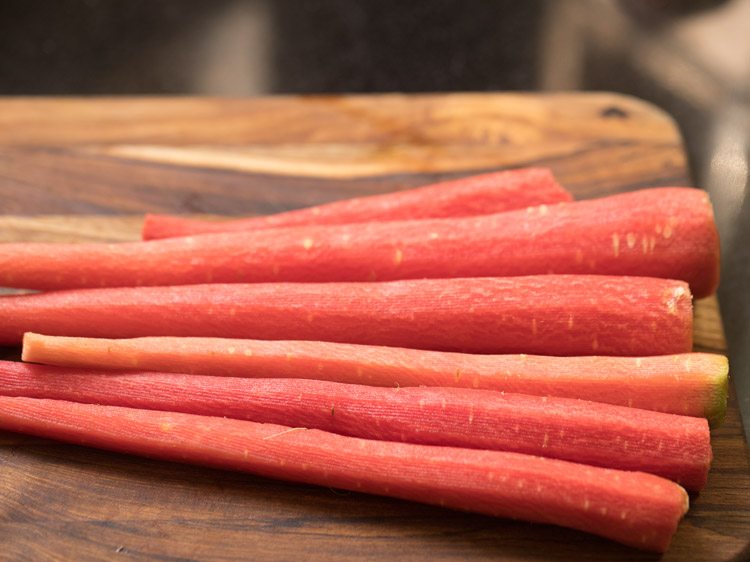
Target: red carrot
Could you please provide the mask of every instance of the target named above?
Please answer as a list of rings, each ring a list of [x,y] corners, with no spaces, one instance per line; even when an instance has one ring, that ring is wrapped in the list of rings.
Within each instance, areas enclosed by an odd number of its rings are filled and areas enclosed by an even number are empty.
[[[665,551],[688,504],[688,497],[680,485],[650,474],[593,467],[521,454],[365,440],[320,431],[222,418],[35,399],[0,397],[0,428],[68,442],[166,460],[248,472],[272,478],[378,494],[496,516],[561,525],[593,533],[642,549]]]
[[[688,489],[699,490],[705,486],[712,456],[707,420],[571,399],[453,388],[385,388],[301,379],[272,379],[224,378],[152,372],[113,374],[100,370],[89,371],[0,361],[0,394],[189,413],[312,428],[368,439],[515,452],[616,469],[644,471],[674,480]]]
[[[436,279],[375,283],[209,285],[81,290],[0,297],[0,343],[19,343],[27,331],[56,335],[122,338],[154,335],[316,340],[483,353],[533,353],[555,355],[654,355],[685,352],[691,350],[692,322],[690,291],[683,282],[649,278],[546,275],[510,278]]]
[[[273,215],[218,222],[165,215],[147,215],[143,229],[143,239],[154,239],[214,232],[234,232],[303,225],[345,224],[362,222],[470,216],[502,212],[531,206],[571,201],[571,196],[555,180],[550,170],[543,168],[529,168],[490,173],[447,181],[419,188],[373,196],[360,197]]]
[[[469,218],[327,226],[311,226],[236,233],[228,233],[123,244],[0,244],[0,285],[43,290],[84,287],[287,281],[362,281],[427,278],[507,276],[548,273],[626,275],[662,277],[687,281],[698,298],[713,293],[718,281],[718,239],[707,194],[695,189],[662,188],[618,195],[602,199]]]
[[[235,377],[276,378],[308,378],[346,383],[396,387],[427,386],[474,388],[536,395],[575,398],[689,416],[706,417],[712,426],[720,425],[727,409],[728,369],[726,357],[717,354],[695,353],[646,357],[559,357],[524,355],[478,355],[315,341],[274,341],[210,338],[157,337],[128,339],[105,339],[49,336],[27,333],[23,340],[23,360],[32,362],[73,367],[127,369]]]

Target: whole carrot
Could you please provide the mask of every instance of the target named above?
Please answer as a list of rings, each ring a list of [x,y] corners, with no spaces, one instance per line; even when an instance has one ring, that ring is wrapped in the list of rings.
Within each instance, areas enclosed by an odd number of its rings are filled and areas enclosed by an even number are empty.
[[[119,244],[0,244],[0,285],[44,290],[81,287],[165,285],[209,283],[366,281],[426,278],[509,276],[552,273],[651,276],[688,281],[696,298],[713,293],[718,282],[719,242],[707,194],[696,189],[664,188],[628,193],[601,199],[475,217],[329,226],[308,226],[247,232],[214,234],[154,241]]]
[[[30,331],[58,335],[120,338],[142,336],[203,336],[266,339],[303,339],[481,353],[530,353],[556,355],[657,355],[690,351],[692,343],[692,305],[688,286],[681,282],[653,278],[545,275],[509,278],[430,279],[375,283],[232,284],[78,290],[0,297],[0,343],[21,343],[23,333]]]
[[[58,399],[80,402],[179,412],[312,428],[369,439],[516,452],[617,469],[642,471],[668,478],[693,491],[704,488],[712,456],[707,420],[578,400],[455,388],[386,388],[301,379],[272,379],[224,378],[151,372],[111,374],[100,369],[90,371],[0,361],[0,395]]]
[[[61,366],[115,369],[134,369],[231,377],[284,378],[308,378],[346,383],[396,387],[427,386],[472,388],[546,396],[567,397],[683,415],[708,418],[710,426],[719,426],[726,411],[728,384],[728,365],[725,357],[717,354],[697,353],[643,357],[504,355],[480,355],[316,341],[277,341],[184,337],[147,337],[127,339],[81,338],[25,333],[23,340],[23,360]]]
[[[353,198],[313,207],[270,215],[221,222],[192,219],[176,216],[151,214],[146,216],[143,228],[143,239],[155,239],[206,233],[248,231],[302,225],[346,224],[362,222],[470,216],[495,213],[538,205],[571,201],[572,197],[555,180],[550,170],[543,168],[527,168],[489,173],[446,181],[418,188],[371,196]]]
[[[0,397],[0,429],[18,432],[147,457],[248,472],[262,476],[395,497],[484,514],[565,526],[600,535],[645,550],[665,551],[689,502],[684,489],[671,481],[645,473],[613,470],[520,454],[365,440],[325,432],[223,418],[26,398]]]

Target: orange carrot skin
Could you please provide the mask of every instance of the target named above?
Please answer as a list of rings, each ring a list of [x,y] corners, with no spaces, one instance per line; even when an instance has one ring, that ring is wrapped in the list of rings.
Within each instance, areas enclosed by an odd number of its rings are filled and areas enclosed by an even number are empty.
[[[700,490],[705,486],[712,457],[707,420],[571,399],[453,388],[383,388],[315,380],[226,378],[148,372],[112,374],[101,369],[92,371],[0,361],[0,394],[179,412],[311,428],[368,439],[515,452],[610,468],[648,472],[673,480],[690,490]]]
[[[665,551],[688,504],[687,494],[679,485],[659,477],[643,473],[612,470],[520,454],[365,440],[325,432],[223,418],[36,399],[0,397],[0,429],[159,459],[248,472],[267,477],[389,496],[491,515],[561,525],[593,533],[636,547],[661,552]]]
[[[699,353],[642,357],[503,355],[479,355],[315,341],[275,341],[210,338],[150,337],[127,339],[104,339],[48,336],[28,332],[23,339],[23,359],[34,363],[83,368],[132,369],[231,377],[278,378],[309,378],[343,383],[398,387],[421,386],[461,387],[545,396],[567,397],[682,415],[707,418],[712,427],[720,426],[726,411],[728,384],[728,363],[725,357],[717,354]]]
[[[654,355],[687,352],[692,347],[692,306],[689,288],[682,282],[648,278],[543,275],[530,277],[422,280],[374,283],[207,285],[62,291],[0,298],[0,343],[19,343],[27,331],[58,335],[120,338],[143,336],[203,336],[240,338],[317,340],[481,353],[530,353],[554,355]]]
[[[571,195],[558,184],[548,168],[528,168],[496,172],[450,180],[414,189],[378,195],[348,199],[308,208],[265,216],[218,222],[193,219],[176,216],[151,214],[146,216],[142,234],[145,240],[210,233],[248,231],[291,226],[345,224],[374,221],[386,221],[471,216],[503,212],[543,204],[552,204],[572,201]]]
[[[308,226],[235,233],[223,233],[126,244],[0,244],[0,285],[43,290],[111,286],[152,286],[209,283],[378,281],[405,279],[533,275],[554,273],[646,276],[685,280],[697,298],[713,293],[718,282],[719,245],[711,207],[706,194],[696,189],[664,188],[628,193],[600,199],[466,218],[327,226]]]

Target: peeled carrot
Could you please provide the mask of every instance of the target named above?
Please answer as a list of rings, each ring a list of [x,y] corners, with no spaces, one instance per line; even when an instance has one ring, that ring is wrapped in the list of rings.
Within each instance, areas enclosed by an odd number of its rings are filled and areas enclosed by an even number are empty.
[[[705,486],[712,457],[707,420],[571,399],[453,388],[387,388],[300,379],[269,379],[227,378],[149,372],[113,374],[100,370],[89,371],[0,361],[0,394],[180,412],[312,428],[369,439],[516,452],[617,469],[644,471],[674,480],[690,490],[700,490]]]
[[[203,336],[264,339],[305,339],[482,353],[533,353],[555,355],[657,355],[690,351],[692,344],[692,307],[689,289],[683,282],[649,278],[545,275],[513,278],[430,279],[377,283],[360,283],[212,285],[78,290],[0,297],[0,343],[21,343],[23,333],[30,331],[54,335],[103,337],[172,336]]]
[[[688,281],[696,298],[713,293],[718,282],[719,244],[710,204],[705,193],[695,189],[663,188],[628,193],[601,199],[468,218],[326,226],[308,226],[250,232],[224,233],[127,244],[0,244],[0,285],[44,290],[83,287],[197,284],[201,283],[362,281],[429,278],[504,276],[554,273],[650,276]]]
[[[462,387],[546,396],[567,397],[670,413],[707,418],[711,426],[720,426],[726,411],[728,384],[728,365],[725,357],[717,354],[697,353],[643,357],[609,357],[605,356],[561,357],[530,355],[479,355],[315,341],[276,341],[183,337],[149,337],[129,339],[106,339],[50,336],[26,333],[23,339],[23,360],[31,362],[81,368],[133,369],[230,377],[284,378],[306,378],[375,386],[409,387],[415,386]]]
[[[363,222],[469,216],[496,213],[538,205],[572,201],[572,196],[556,182],[550,170],[543,168],[527,168],[476,175],[393,193],[348,199],[327,204],[265,216],[218,222],[166,215],[147,214],[143,228],[143,239],[154,239],[215,232],[251,231],[272,228],[305,225],[345,224]]]
[[[320,431],[222,418],[27,398],[0,397],[0,429],[160,459],[242,471],[279,479],[389,496],[491,515],[566,526],[609,538],[638,548],[665,552],[682,516],[687,510],[689,500],[683,488],[671,481],[645,473],[600,468],[515,453],[440,447],[358,439]]]

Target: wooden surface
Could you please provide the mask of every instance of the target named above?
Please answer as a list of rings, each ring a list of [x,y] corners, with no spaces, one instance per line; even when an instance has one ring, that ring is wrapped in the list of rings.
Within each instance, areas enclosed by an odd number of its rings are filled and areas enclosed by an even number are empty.
[[[241,214],[267,213],[361,194],[383,192],[477,171],[528,165],[547,165],[580,198],[650,186],[689,184],[679,133],[664,114],[640,101],[608,94],[486,95],[281,98],[250,100],[155,99],[36,100],[18,99],[0,101],[0,212],[0,240],[128,240],[137,236],[141,218],[131,215],[148,211]],[[383,560],[655,560],[659,558],[575,531],[459,513],[411,503],[105,453],[6,433],[0,435],[0,560]],[[691,498],[692,506],[664,560],[747,560],[750,554],[750,464],[734,402],[725,425],[713,432],[714,462],[706,491]],[[721,351],[725,344],[715,300],[697,305],[695,337],[702,349]]]

